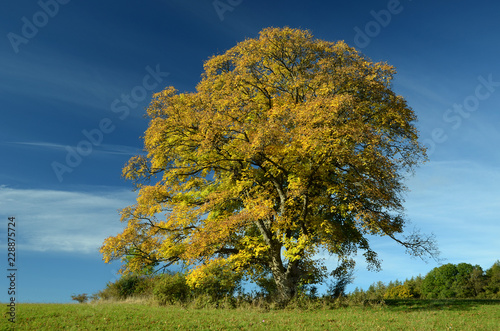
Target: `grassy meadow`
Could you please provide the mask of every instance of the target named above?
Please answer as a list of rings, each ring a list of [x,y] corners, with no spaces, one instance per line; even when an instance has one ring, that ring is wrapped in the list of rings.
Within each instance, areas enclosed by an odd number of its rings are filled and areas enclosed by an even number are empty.
[[[178,305],[168,306],[160,306],[143,303],[125,302],[119,303],[53,304],[17,304],[17,318],[15,323],[9,322],[5,313],[0,323],[0,330],[221,330],[397,330],[500,330],[500,300],[386,300],[384,304],[354,305],[325,308],[306,309],[290,308],[278,310],[251,307],[230,309],[202,308],[189,308]]]

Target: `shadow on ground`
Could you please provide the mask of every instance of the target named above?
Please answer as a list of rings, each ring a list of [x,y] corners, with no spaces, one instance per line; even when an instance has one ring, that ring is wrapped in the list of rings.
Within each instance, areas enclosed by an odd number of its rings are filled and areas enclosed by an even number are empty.
[[[418,299],[408,299],[404,300],[390,299],[385,300],[385,305],[390,309],[395,311],[420,310],[469,310],[478,306],[489,305],[498,305],[500,309],[500,300],[486,299],[440,299],[442,300],[434,299],[430,300]]]

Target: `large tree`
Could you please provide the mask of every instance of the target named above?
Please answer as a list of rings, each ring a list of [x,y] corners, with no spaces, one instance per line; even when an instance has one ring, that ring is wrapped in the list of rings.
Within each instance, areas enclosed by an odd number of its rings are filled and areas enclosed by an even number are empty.
[[[247,39],[221,55],[214,56],[205,63],[203,76],[194,93],[180,93],[171,86],[155,95],[147,111],[151,120],[144,137],[146,155],[134,156],[123,169],[124,176],[134,181],[139,192],[136,204],[122,210],[122,220],[127,225],[122,233],[106,239],[101,249],[106,261],[127,257],[126,271],[138,270],[147,265],[181,263],[192,266],[188,281],[194,287],[210,274],[210,270],[224,270],[256,278],[270,272],[276,284],[279,301],[286,302],[294,296],[300,284],[322,281],[327,269],[315,257],[321,250],[337,256],[343,269],[351,267],[357,250],[361,250],[370,266],[379,268],[380,262],[368,243],[370,235],[388,236],[403,245],[410,253],[420,256],[435,253],[432,238],[413,234],[401,237],[406,221],[403,214],[404,177],[425,159],[425,149],[417,141],[418,133],[414,125],[416,116],[404,99],[390,90],[395,68],[385,63],[373,62],[343,42],[334,43],[316,39],[307,31],[288,28],[269,28],[262,31],[258,39]]]

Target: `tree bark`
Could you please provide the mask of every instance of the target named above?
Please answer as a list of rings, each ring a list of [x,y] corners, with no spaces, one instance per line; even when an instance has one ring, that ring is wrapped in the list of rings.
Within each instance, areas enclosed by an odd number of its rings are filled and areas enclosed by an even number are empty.
[[[279,305],[285,306],[296,294],[300,279],[300,271],[298,265],[298,260],[291,262],[289,262],[285,268],[281,255],[282,244],[277,239],[273,238],[271,233],[265,226],[264,222],[260,221],[257,224],[266,242],[269,246],[269,266],[273,275],[273,278],[276,284],[277,292],[277,296],[276,300]]]
[[[290,262],[286,269],[282,266],[281,257],[279,263],[274,263],[275,259],[272,259],[271,271],[277,287],[276,300],[279,305],[284,306],[297,294],[298,284],[299,286],[300,276],[297,261]]]

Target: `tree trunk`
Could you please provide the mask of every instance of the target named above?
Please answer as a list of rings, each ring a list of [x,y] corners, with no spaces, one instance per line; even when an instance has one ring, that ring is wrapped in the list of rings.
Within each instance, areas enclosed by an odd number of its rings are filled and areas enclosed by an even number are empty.
[[[298,284],[299,278],[286,272],[273,272],[274,279],[277,287],[276,300],[278,304],[284,306],[296,295],[297,291]]]
[[[270,265],[274,280],[276,284],[277,291],[276,296],[277,294],[276,300],[279,305],[285,306],[296,294],[300,279],[300,275],[298,265],[298,261],[290,262],[288,266],[285,268],[282,261],[281,256],[281,246],[279,249],[273,250],[273,253],[271,257],[271,265]]]
[[[296,294],[300,279],[300,270],[298,266],[298,260],[291,262],[285,267],[282,260],[281,253],[282,245],[277,239],[272,237],[272,233],[268,229],[263,221],[258,221],[257,225],[265,240],[269,247],[269,264],[277,289],[277,301],[279,305],[285,306]]]

